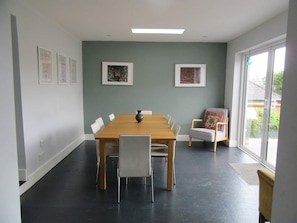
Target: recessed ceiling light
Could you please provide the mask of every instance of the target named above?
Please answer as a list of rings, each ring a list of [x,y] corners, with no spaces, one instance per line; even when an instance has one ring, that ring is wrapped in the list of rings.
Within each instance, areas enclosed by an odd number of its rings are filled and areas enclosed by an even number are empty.
[[[183,34],[184,30],[185,29],[146,29],[132,28],[132,33],[139,34]]]

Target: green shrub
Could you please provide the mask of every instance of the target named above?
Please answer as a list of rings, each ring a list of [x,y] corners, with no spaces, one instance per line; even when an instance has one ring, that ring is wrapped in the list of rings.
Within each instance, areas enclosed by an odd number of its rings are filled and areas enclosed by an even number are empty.
[[[257,116],[258,114],[258,119],[254,119],[250,120],[247,121],[247,128],[250,135],[248,136],[251,138],[258,138],[262,137],[263,127],[263,109],[261,108],[256,108]],[[269,137],[273,138],[277,138],[278,136],[279,125],[280,117],[280,112],[275,110],[272,110],[270,116],[269,133]]]

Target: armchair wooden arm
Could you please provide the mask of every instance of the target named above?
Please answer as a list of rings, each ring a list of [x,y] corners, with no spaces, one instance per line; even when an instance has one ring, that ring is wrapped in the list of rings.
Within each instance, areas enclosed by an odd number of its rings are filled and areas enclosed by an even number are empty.
[[[274,180],[275,177],[273,173],[265,169],[259,169],[257,172],[259,179],[259,223],[263,223],[266,221],[270,221],[271,219],[272,200],[273,196]]]
[[[192,119],[191,126],[191,128],[194,128],[196,123],[198,122],[202,122],[204,120],[202,119]]]

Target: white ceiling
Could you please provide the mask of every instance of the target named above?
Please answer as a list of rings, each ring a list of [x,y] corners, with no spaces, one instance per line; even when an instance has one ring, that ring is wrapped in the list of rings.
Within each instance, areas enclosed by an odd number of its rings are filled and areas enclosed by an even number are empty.
[[[288,9],[289,0],[23,0],[37,10],[42,14],[47,16],[75,35],[82,40],[115,41],[149,41],[172,42],[227,42],[235,38],[267,21]],[[164,35],[131,34],[131,28],[185,28],[184,35]]]

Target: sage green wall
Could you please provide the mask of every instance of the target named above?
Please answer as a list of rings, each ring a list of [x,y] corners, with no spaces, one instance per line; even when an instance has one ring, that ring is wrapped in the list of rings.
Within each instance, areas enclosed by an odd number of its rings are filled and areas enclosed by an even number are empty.
[[[205,108],[214,106],[219,107],[224,106],[226,55],[227,43],[175,43],[141,42],[113,42],[83,41],[82,45],[83,59],[84,116],[85,132],[87,134],[91,133],[90,126],[98,116],[102,116],[106,124],[109,122],[108,117],[109,113],[135,113],[136,109],[149,110],[153,110],[153,113],[171,114],[178,123],[182,125],[180,134],[188,134],[190,123],[192,118],[201,116]],[[132,62],[134,66],[133,78],[134,80],[133,86],[120,86],[102,85],[102,62]],[[175,76],[175,64],[206,64],[206,87],[184,88],[174,86]]]

